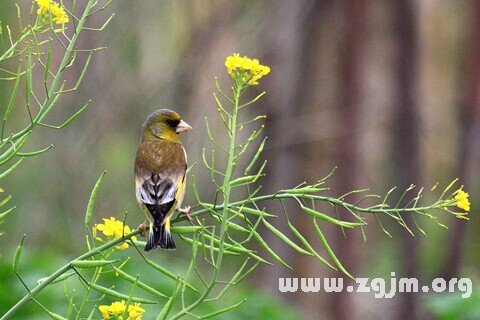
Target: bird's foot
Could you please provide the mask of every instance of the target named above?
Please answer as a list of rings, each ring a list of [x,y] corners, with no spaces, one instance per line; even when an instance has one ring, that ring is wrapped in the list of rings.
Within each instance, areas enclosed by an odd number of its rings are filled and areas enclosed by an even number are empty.
[[[146,233],[146,227],[147,229],[146,222],[144,222],[138,226],[138,228],[141,232],[140,233],[141,237],[145,237]]]
[[[184,208],[180,208],[178,211],[182,213],[191,223],[192,221],[192,219],[190,215],[191,209],[191,208],[192,207],[188,206]]]

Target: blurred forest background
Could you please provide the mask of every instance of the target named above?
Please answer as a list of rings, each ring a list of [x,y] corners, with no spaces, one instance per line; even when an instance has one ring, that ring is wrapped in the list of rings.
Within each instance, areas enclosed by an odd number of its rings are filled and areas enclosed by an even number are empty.
[[[339,168],[330,183],[331,195],[340,195],[350,190],[370,187],[374,193],[383,194],[395,185],[405,188],[412,184],[429,188],[438,183],[442,188],[458,176],[471,196],[472,206],[469,222],[444,215],[440,220],[450,228],[441,228],[431,221],[419,220],[429,237],[417,232],[415,238],[393,224],[388,226],[394,238],[388,238],[374,222],[366,230],[367,242],[363,243],[360,232],[348,233],[346,238],[335,228],[329,235],[340,258],[353,275],[361,277],[383,277],[388,281],[391,271],[398,277],[418,277],[422,285],[437,277],[471,277],[476,288],[472,299],[463,301],[456,295],[397,294],[393,299],[374,299],[372,294],[279,293],[277,277],[339,277],[314,260],[283,250],[280,255],[296,267],[292,272],[278,266],[260,268],[246,285],[251,288],[250,306],[263,303],[255,295],[273,296],[276,311],[287,308],[303,319],[480,319],[478,284],[480,267],[480,231],[478,214],[480,175],[480,0],[420,0],[226,1],[114,1],[115,18],[104,33],[85,33],[79,42],[85,47],[107,46],[107,50],[95,56],[81,89],[63,100],[51,123],[60,123],[89,98],[94,104],[63,132],[41,128],[28,144],[34,150],[52,143],[55,147],[40,158],[25,161],[22,166],[2,182],[18,209],[1,226],[6,233],[0,240],[0,293],[20,297],[25,290],[9,271],[12,253],[23,233],[28,235],[22,263],[38,265],[36,273],[24,276],[32,281],[52,271],[69,257],[74,257],[85,248],[83,215],[92,186],[103,169],[108,171],[96,207],[96,220],[113,215],[120,217],[128,210],[128,223],[134,227],[144,220],[133,196],[133,162],[143,121],[153,111],[161,107],[170,107],[180,113],[195,130],[183,137],[190,163],[201,161],[201,149],[207,145],[204,116],[215,119],[214,76],[218,74],[220,83],[228,84],[223,59],[234,52],[258,58],[273,69],[257,89],[267,91],[266,97],[249,112],[266,115],[268,174],[262,183],[267,192],[323,177],[335,164]],[[0,1],[0,18],[3,25],[14,24],[16,13],[11,1]],[[209,177],[200,170],[201,185],[209,185]],[[272,236],[265,236],[278,249],[282,245]],[[196,199],[187,191],[186,205]],[[1,85],[2,104],[8,87]],[[208,198],[212,188],[206,187],[203,195]],[[31,2],[20,0],[20,4],[28,7]],[[158,250],[151,255],[165,254]]]

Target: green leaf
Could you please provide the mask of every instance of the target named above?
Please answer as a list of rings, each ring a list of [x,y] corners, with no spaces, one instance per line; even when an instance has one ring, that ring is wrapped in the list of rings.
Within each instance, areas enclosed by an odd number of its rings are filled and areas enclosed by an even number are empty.
[[[2,173],[0,175],[0,179],[3,179],[5,177],[15,169],[23,160],[23,158],[22,158],[19,160],[9,168]]]
[[[127,300],[129,299],[129,296],[118,292],[113,290],[99,285],[92,282],[87,282],[88,286],[94,290],[96,291],[112,297],[120,299]],[[155,304],[158,302],[148,300],[146,299],[135,297],[131,297],[131,301],[140,303],[149,304]]]
[[[27,133],[21,137],[15,142],[13,144],[7,151],[0,156],[0,166],[5,164],[6,163],[16,155],[22,148],[28,139],[28,136],[29,138],[31,132]]]
[[[282,265],[288,268],[293,270],[293,268],[289,265],[274,252],[263,239],[256,231],[254,234],[254,236],[255,238],[260,245],[265,249],[267,253],[269,253],[272,258]]]
[[[174,300],[175,300],[179,290],[181,286],[182,281],[179,279],[177,279],[177,284],[170,298],[162,309],[160,313],[157,318],[157,320],[164,319],[167,317],[173,305]]]
[[[365,225],[366,223],[347,222],[333,218],[325,214],[316,211],[303,205],[301,205],[302,210],[309,215],[313,217],[330,223],[336,225],[348,228],[352,228]]]
[[[86,211],[84,224],[87,229],[91,228],[90,227],[90,223],[93,212],[93,210],[102,180],[106,173],[106,171],[104,171],[100,176],[96,183],[95,184],[89,199]]]
[[[44,153],[49,150],[53,147],[53,144],[51,144],[51,145],[43,149],[31,152],[29,152],[23,153],[19,152],[16,154],[20,157],[33,157]]]
[[[93,308],[87,319],[88,320],[92,320],[93,318],[94,313],[96,310],[96,308]]]
[[[47,310],[48,313],[51,318],[57,320],[68,320],[68,319],[64,317],[52,312]]]
[[[315,250],[310,244],[296,228],[292,225],[290,221],[286,221],[291,231],[309,251],[310,252],[323,264],[328,267],[334,270],[338,270],[333,266],[316,252]]]
[[[237,209],[242,213],[244,213],[258,216],[265,217],[276,217],[275,215],[269,214],[264,211],[261,211],[253,208],[247,207],[234,207]]]
[[[0,207],[2,207],[10,201],[12,197],[13,196],[9,195],[8,196],[4,198],[4,199],[0,201]]]
[[[237,251],[241,251],[241,249],[234,247],[231,244],[230,247],[227,245],[226,244],[224,252],[225,254],[234,255],[239,255],[241,254]],[[191,245],[195,242],[192,239],[181,235],[179,235],[180,238],[189,244]],[[212,246],[208,244],[203,244],[207,249],[211,249],[215,252],[219,252],[219,248],[216,247],[212,245]]]
[[[266,227],[278,237],[288,245],[296,251],[302,254],[307,255],[312,255],[311,253],[306,251],[302,248],[300,247],[292,241],[280,231],[273,226],[264,219],[263,218],[263,222]]]
[[[23,249],[24,245],[24,241],[26,236],[25,233],[22,237],[20,242],[19,245],[18,245],[14,255],[13,265],[13,271],[16,272],[17,272],[19,262]]]
[[[0,220],[4,218],[14,210],[16,209],[16,206],[13,207],[7,210],[2,213],[0,213]]]
[[[15,82],[6,110],[4,114],[2,128],[2,137],[3,139],[4,127],[5,125],[13,108],[14,103],[16,98],[20,80],[21,76],[21,64],[19,64],[17,71],[16,81]]]
[[[227,220],[228,227],[234,230],[242,232],[249,233],[250,231],[239,225]],[[221,219],[219,216],[212,214],[211,216],[216,222],[221,223]],[[233,214],[235,214],[235,212],[230,210],[228,211],[232,213]]]
[[[306,187],[293,189],[290,189],[282,190],[283,193],[294,194],[303,194],[318,193],[324,191],[329,190],[329,188],[319,188],[311,186]]]
[[[233,187],[246,184],[252,183],[256,181],[259,177],[261,175],[250,175],[246,176],[240,177],[230,182],[230,186]]]
[[[313,218],[313,221],[316,233],[325,249],[332,260],[338,268],[340,270],[346,275],[352,279],[355,279],[343,266],[339,260],[334,253],[323,234],[317,223],[315,218]]]
[[[172,226],[171,228],[171,232],[177,234],[193,233],[198,231],[202,228],[199,226]]]
[[[52,280],[52,284],[55,283],[61,282],[71,277],[71,276],[76,274],[76,272],[72,272],[68,273],[65,273],[56,278],[53,282]],[[51,277],[44,277],[37,280],[37,285],[39,285],[42,283],[46,280],[50,278]]]
[[[245,302],[248,299],[243,299],[243,300],[237,303],[222,309],[220,309],[210,314],[202,316],[200,316],[200,319],[207,319],[215,317],[219,315],[227,312],[235,308],[236,308]]]
[[[265,137],[256,152],[256,153],[252,159],[252,160],[248,166],[245,170],[244,174],[247,175],[252,169],[256,163],[265,146],[265,145],[267,138],[268,137]]]
[[[167,269],[157,264],[151,260],[149,259],[145,259],[146,263],[151,266],[151,267],[164,274],[170,278],[176,281],[178,281],[178,277]],[[197,293],[201,293],[191,285],[187,283],[186,287]]]
[[[93,268],[102,267],[118,261],[120,260],[75,260],[71,262],[71,266],[78,268]]]
[[[158,291],[130,275],[125,272],[122,270],[113,266],[113,268],[117,274],[126,280],[131,283],[134,283],[139,287],[152,294],[165,298],[169,298],[168,296]]]

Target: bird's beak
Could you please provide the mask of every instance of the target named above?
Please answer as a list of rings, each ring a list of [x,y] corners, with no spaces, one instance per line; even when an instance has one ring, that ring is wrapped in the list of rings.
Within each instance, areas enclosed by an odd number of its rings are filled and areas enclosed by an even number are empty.
[[[192,129],[192,128],[189,124],[182,120],[181,120],[179,124],[177,125],[176,129],[176,133],[179,133],[188,131]]]

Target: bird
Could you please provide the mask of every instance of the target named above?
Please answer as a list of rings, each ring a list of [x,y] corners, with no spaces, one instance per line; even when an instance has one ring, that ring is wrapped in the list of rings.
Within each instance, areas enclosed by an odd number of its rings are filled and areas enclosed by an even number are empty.
[[[149,220],[149,232],[147,242],[144,250],[148,252],[158,247],[172,250],[176,248],[171,232],[171,218],[176,210],[189,217],[190,207],[180,208],[184,198],[186,185],[187,153],[180,140],[180,134],[192,130],[191,126],[181,118],[179,114],[169,109],[160,109],[149,115],[144,124],[141,142],[136,154],[134,165],[135,189],[136,200]],[[146,227],[145,223],[139,226],[144,234]]]

